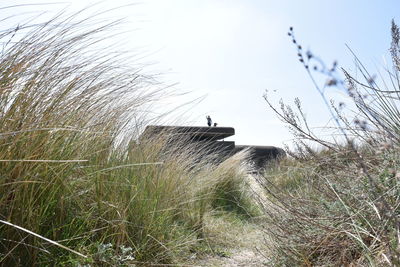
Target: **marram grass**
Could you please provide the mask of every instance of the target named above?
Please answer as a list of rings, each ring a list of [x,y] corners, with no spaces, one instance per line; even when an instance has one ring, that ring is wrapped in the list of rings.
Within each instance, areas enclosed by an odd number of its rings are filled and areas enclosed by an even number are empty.
[[[124,56],[99,49],[102,37],[110,33],[115,25],[111,23],[85,30],[78,27],[79,23],[70,23],[74,16],[64,19],[58,17],[46,23],[22,31],[17,40],[12,39],[21,29],[12,29],[3,33],[1,37],[6,44],[0,56],[0,263],[5,266],[43,266],[54,265],[131,266],[142,263],[172,263],[186,256],[194,246],[203,239],[202,228],[204,214],[212,209],[216,194],[216,188],[221,188],[219,181],[226,181],[242,172],[234,166],[245,160],[246,155],[238,156],[230,166],[228,162],[218,169],[212,163],[212,159],[192,148],[178,144],[175,150],[182,153],[164,153],[162,137],[135,141],[136,130],[142,126],[136,119],[143,115],[139,109],[162,96],[163,91],[137,69],[123,66]]]

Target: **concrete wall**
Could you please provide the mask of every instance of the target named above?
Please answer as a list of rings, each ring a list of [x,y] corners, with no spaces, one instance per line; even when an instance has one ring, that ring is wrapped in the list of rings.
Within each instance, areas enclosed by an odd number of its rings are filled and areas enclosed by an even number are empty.
[[[220,140],[234,135],[234,128],[230,127],[206,127],[184,126],[147,126],[141,137],[150,138],[153,136],[165,135],[168,140],[167,145],[172,146],[178,142],[185,143],[188,145],[192,145],[196,149],[201,149],[206,155],[215,154],[219,160],[217,161],[222,161],[228,157],[244,149],[250,149],[250,159],[256,168],[260,169],[264,168],[267,162],[271,160],[278,160],[286,155],[283,149],[272,146],[258,146],[236,145],[234,141],[228,141]]]

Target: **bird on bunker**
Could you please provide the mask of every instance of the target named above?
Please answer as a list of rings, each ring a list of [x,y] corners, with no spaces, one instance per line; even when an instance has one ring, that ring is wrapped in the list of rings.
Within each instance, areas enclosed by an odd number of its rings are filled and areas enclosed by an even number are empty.
[[[212,124],[212,120],[210,116],[208,116],[210,115],[206,116],[207,122],[207,124],[210,128]]]

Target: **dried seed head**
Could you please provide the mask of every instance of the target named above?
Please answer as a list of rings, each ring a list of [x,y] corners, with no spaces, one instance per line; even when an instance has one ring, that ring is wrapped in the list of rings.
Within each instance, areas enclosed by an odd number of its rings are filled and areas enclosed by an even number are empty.
[[[363,120],[364,121],[361,121],[360,127],[362,130],[366,130],[367,128],[367,121]]]
[[[337,80],[333,78],[331,79],[329,79],[326,84],[328,86],[333,86],[337,85]]]
[[[393,147],[393,144],[390,142],[386,142],[384,143],[383,143],[381,147],[383,148],[381,149],[387,150]]]
[[[352,87],[348,87],[347,91],[348,89],[348,94],[350,97],[354,97],[355,96],[354,92],[354,88]]]
[[[375,76],[373,76],[369,78],[368,79],[367,81],[370,86],[374,86],[373,85],[375,82]]]

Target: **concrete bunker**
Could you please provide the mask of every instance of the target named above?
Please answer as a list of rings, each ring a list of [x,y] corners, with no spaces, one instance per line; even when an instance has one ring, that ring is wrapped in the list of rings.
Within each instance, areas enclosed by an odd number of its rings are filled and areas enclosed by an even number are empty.
[[[250,149],[250,159],[257,171],[265,167],[268,161],[277,160],[287,155],[283,149],[273,146],[235,145],[235,141],[225,141],[224,139],[235,135],[235,129],[232,127],[212,127],[190,126],[171,126],[151,125],[146,127],[141,136],[143,138],[148,138],[154,136],[168,136],[168,144],[172,145],[177,142],[184,142],[195,145],[203,146],[208,148],[209,153],[214,153],[222,161],[228,157],[244,149]]]

